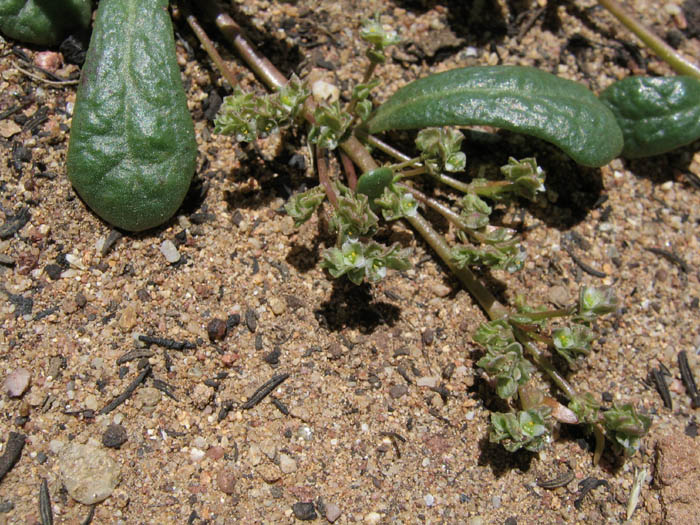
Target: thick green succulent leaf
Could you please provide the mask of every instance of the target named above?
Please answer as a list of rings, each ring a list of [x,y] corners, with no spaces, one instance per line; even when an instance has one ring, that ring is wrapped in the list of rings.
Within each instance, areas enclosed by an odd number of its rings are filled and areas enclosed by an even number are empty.
[[[41,45],[51,45],[59,43],[72,29],[84,29],[89,26],[92,12],[91,0],[0,0],[0,33],[8,37],[19,41]]]
[[[132,231],[139,231],[160,225],[175,213],[185,197],[195,169],[196,145],[192,120],[189,114],[176,57],[173,31],[167,8],[168,0],[101,0],[76,99],[67,160],[68,175],[77,192],[95,213],[115,226]]]
[[[391,129],[417,129],[433,126],[454,126],[489,125],[537,137],[555,144],[577,162],[587,166],[603,166],[620,153],[623,144],[622,133],[611,111],[590,91],[582,85],[533,68],[514,66],[477,66],[458,69],[428,76],[411,83],[397,91],[368,121],[369,133],[377,133]]]
[[[367,195],[372,210],[376,212],[380,207],[375,203],[375,200],[381,197],[386,187],[392,184],[394,175],[393,170],[388,167],[382,167],[363,173],[358,180],[356,190],[359,193]]]
[[[661,154],[694,141],[700,138],[700,80],[687,76],[665,77],[649,77],[633,76],[614,83],[600,94],[600,98],[613,112],[623,133],[624,141],[623,156],[630,158],[637,158]]]

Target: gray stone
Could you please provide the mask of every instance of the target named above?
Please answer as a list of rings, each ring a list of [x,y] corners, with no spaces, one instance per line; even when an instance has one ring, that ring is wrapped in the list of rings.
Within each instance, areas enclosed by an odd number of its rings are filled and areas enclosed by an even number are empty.
[[[110,496],[120,481],[120,467],[104,450],[92,445],[83,445],[71,442],[62,449],[58,460],[58,464],[62,481],[72,499],[86,505],[92,505],[102,501]]]
[[[174,243],[170,240],[164,240],[160,246],[160,250],[163,255],[167,261],[171,264],[177,263],[180,259],[180,255],[178,250]]]

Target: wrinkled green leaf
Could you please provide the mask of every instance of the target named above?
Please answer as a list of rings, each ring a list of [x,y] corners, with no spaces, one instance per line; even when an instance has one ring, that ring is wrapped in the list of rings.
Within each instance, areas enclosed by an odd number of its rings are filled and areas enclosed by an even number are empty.
[[[377,133],[391,129],[419,129],[432,126],[490,125],[533,136],[554,143],[578,163],[588,166],[602,166],[617,156],[623,148],[622,133],[612,113],[595,95],[582,85],[533,68],[513,66],[478,66],[453,70],[429,76],[411,83],[398,91],[368,120],[369,133]]]
[[[694,141],[700,137],[700,80],[687,76],[665,77],[649,77],[633,76],[614,83],[600,94],[600,98],[613,112],[623,133],[624,139],[623,157],[636,158],[661,154]]]
[[[160,225],[175,213],[185,197],[194,172],[197,149],[192,120],[189,114],[176,57],[173,31],[167,7],[168,0],[101,0],[76,100],[67,159],[68,175],[76,190],[87,204],[103,219],[118,227],[132,231],[139,231]]]
[[[6,36],[24,42],[42,45],[51,45],[59,43],[70,31],[85,29],[89,27],[92,11],[91,0],[0,0],[0,32]]]

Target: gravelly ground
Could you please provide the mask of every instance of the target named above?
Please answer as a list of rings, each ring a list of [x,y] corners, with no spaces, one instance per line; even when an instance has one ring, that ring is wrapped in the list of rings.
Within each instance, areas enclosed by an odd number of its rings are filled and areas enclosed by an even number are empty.
[[[576,386],[598,393],[606,403],[633,401],[655,421],[640,453],[622,465],[608,455],[595,467],[586,437],[565,428],[555,445],[539,455],[509,454],[487,442],[488,407],[499,406],[473,366],[481,353],[469,337],[484,314],[408,229],[397,226],[386,236],[413,246],[415,268],[367,289],[332,281],[316,266],[325,241],[316,218],[297,231],[281,208],[290,190],[312,183],[302,139],[290,134],[245,147],[212,133],[211,109],[227,91],[201,50],[189,55],[181,40],[178,48],[199,143],[198,174],[204,189],[167,225],[149,233],[120,237],[104,256],[100,251],[111,230],[84,207],[66,180],[64,166],[74,85],[52,87],[23,73],[11,42],[0,43],[0,113],[19,103],[23,108],[0,122],[0,195],[5,224],[24,207],[31,215],[25,226],[0,241],[3,300],[0,304],[0,377],[24,367],[31,372],[31,387],[19,398],[0,397],[0,439],[5,444],[11,431],[27,436],[21,459],[0,482],[0,523],[39,523],[39,488],[46,479],[56,523],[82,523],[90,509],[70,498],[59,476],[59,452],[68,442],[104,449],[122,473],[113,495],[95,507],[93,523],[294,523],[293,503],[314,502],[319,513],[341,511],[337,523],[622,523],[636,467],[650,471],[632,523],[690,523],[697,518],[698,453],[696,416],[680,380],[676,354],[684,349],[698,377],[700,274],[700,197],[691,177],[700,175],[697,143],[665,156],[632,162],[616,160],[600,170],[582,169],[563,161],[549,146],[504,134],[498,143],[466,145],[470,166],[502,164],[507,157],[536,154],[549,175],[547,200],[521,210],[506,210],[504,222],[522,223],[529,259],[524,270],[512,276],[495,272],[489,282],[507,301],[526,290],[531,301],[558,305],[572,300],[581,284],[614,284],[624,309],[602,322],[595,352],[571,377]],[[318,71],[343,87],[361,77],[365,58],[355,41],[360,21],[379,9],[406,37],[385,73],[384,93],[427,72],[474,64],[530,64],[587,84],[596,91],[629,74],[669,72],[592,3],[516,2],[479,10],[454,2],[234,2],[235,15],[284,73]],[[692,1],[684,6],[673,0],[660,9],[643,2],[627,5],[658,33],[671,36],[690,57],[700,55]],[[666,365],[674,409],[666,409],[655,389],[646,382],[648,371]],[[290,374],[271,395],[249,411],[240,406],[262,383],[279,374]],[[147,368],[151,371],[127,402],[106,415],[95,415]],[[168,349],[138,341],[143,334],[193,343],[194,348]],[[109,424],[119,424],[128,438],[118,449],[101,445]],[[572,468],[575,480],[550,492],[535,484]],[[579,481],[588,476],[607,481],[575,506]],[[206,327],[215,319],[229,321],[225,339],[210,343]],[[251,74],[230,54],[224,54],[246,88],[258,89]],[[164,240],[173,241],[182,259],[170,265],[158,249]],[[565,248],[569,244],[580,261],[605,274],[602,278],[586,273]],[[198,46],[183,25],[178,32],[195,50]],[[36,112],[45,112],[46,119],[31,127]],[[118,443],[121,430],[112,427],[109,438]],[[675,253],[675,261],[649,248]],[[39,48],[21,48],[30,58]],[[445,397],[429,387],[443,385]]]

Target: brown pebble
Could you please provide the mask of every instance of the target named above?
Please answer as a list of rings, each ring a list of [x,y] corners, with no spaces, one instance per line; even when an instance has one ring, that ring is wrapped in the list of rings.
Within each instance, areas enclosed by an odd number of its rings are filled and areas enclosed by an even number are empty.
[[[217,474],[217,486],[223,493],[228,494],[233,494],[235,487],[236,478],[233,472],[230,468],[226,467],[219,470]]]
[[[222,340],[225,338],[227,331],[227,324],[225,320],[217,318],[213,318],[207,325],[207,331],[210,341]]]
[[[223,447],[219,446],[211,446],[206,452],[206,457],[211,458],[209,459],[217,460],[223,457],[225,453],[225,451]]]
[[[659,282],[663,282],[667,280],[668,276],[668,273],[664,268],[657,270],[655,274],[655,279]]]
[[[230,367],[231,366],[237,361],[239,357],[238,354],[234,353],[226,353],[221,356],[221,360],[222,364],[226,367]]]
[[[389,393],[392,399],[398,399],[402,397],[408,393],[408,386],[399,384],[401,385],[395,385],[389,388]]]

